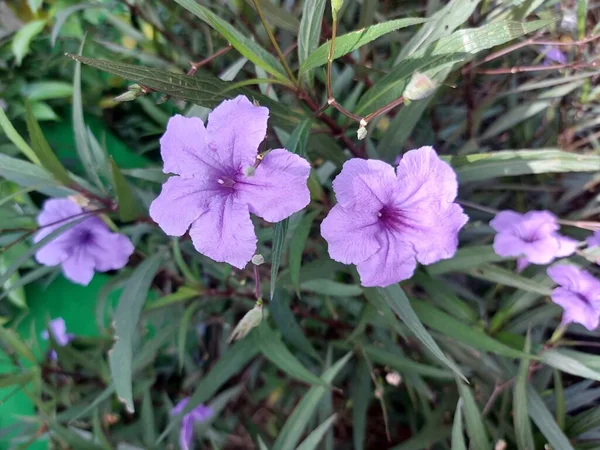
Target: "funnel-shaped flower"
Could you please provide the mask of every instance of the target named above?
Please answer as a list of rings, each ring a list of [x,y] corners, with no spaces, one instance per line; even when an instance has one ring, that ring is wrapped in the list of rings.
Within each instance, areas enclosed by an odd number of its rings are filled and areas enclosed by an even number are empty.
[[[341,172],[332,183],[338,202],[322,223],[321,231],[329,246],[329,254],[334,260],[347,264],[356,264],[363,286],[386,286],[411,277],[418,263],[427,264],[452,257],[457,249],[459,231],[468,220],[461,207],[454,202],[457,194],[457,178],[451,167],[440,159],[432,147],[422,147],[404,154],[395,172],[393,167],[381,161],[353,159],[345,163]]]
[[[490,222],[490,226],[497,231],[494,241],[494,250],[499,256],[508,257],[520,257],[518,261],[518,270],[523,270],[528,264],[550,264],[555,258],[568,256],[574,253],[579,243],[575,240],[561,235],[557,232],[560,227],[555,216],[547,211],[532,211],[522,214],[509,210],[498,212],[494,219]]]
[[[50,266],[61,265],[64,276],[72,282],[87,286],[93,277],[95,271],[103,272],[120,269],[125,266],[134,250],[134,246],[128,238],[121,234],[111,232],[107,225],[100,218],[88,215],[85,219],[65,231],[59,236],[48,243],[36,252],[35,257],[40,264]],[[34,242],[38,242],[51,233],[69,222],[77,220],[84,216],[85,211],[73,201],[67,198],[51,199],[45,202],[37,220],[41,228],[34,236]]]
[[[586,328],[591,331],[597,328],[600,322],[600,280],[596,279],[592,274],[585,270],[580,269],[572,265],[554,265],[546,270],[551,279],[561,286],[552,291],[551,297],[553,302],[561,306],[564,310],[562,321],[563,324],[574,323],[580,323]]]
[[[210,418],[213,414],[213,411],[211,407],[201,404],[183,416],[181,424],[180,435],[180,446],[181,450],[190,450],[193,439],[194,424],[203,422]],[[186,397],[179,402],[171,411],[171,415],[177,415],[183,411],[189,401],[189,397]]]
[[[279,222],[305,207],[311,201],[307,183],[311,167],[306,160],[284,149],[269,151],[262,160],[258,160],[258,149],[267,132],[268,108],[255,106],[244,96],[222,102],[209,116],[207,128],[199,118],[188,118],[178,115],[170,119],[165,133],[161,139],[161,153],[164,163],[164,173],[177,173],[163,185],[162,192],[150,207],[150,215],[169,236],[181,236],[189,230],[195,249],[218,262],[227,262],[241,270],[256,252],[256,235],[250,216],[250,212],[270,222]]]

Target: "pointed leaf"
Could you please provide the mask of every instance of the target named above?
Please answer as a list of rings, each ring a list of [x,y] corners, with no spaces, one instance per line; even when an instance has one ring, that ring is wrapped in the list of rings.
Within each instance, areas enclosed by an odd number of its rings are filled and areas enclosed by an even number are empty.
[[[304,2],[300,26],[298,40],[298,56],[301,67],[306,60],[314,53],[318,46],[320,37],[323,17],[326,4],[326,0],[307,0]],[[312,86],[312,76],[308,74],[304,74],[304,78],[307,82],[309,86]]]
[[[568,450],[574,450],[573,446],[558,425],[542,399],[532,386],[529,383],[526,390],[527,394],[527,405],[529,415],[539,429],[545,437],[550,445],[553,449]]]
[[[535,450],[533,436],[527,406],[527,386],[529,367],[529,360],[523,359],[520,364],[518,375],[514,385],[513,394],[513,421],[515,429],[515,435],[517,446],[519,450]],[[524,352],[529,354],[531,345],[530,333],[528,332],[526,338]]]
[[[491,448],[482,418],[478,407],[470,388],[460,380],[457,379],[457,383],[460,396],[463,402],[463,410],[465,418],[467,433],[470,439],[470,447],[478,449],[486,449]]]
[[[316,449],[325,434],[331,427],[337,419],[337,414],[334,414],[324,422],[317,427],[314,431],[310,433],[307,437],[295,450],[312,450]]]
[[[313,211],[306,214],[300,221],[295,229],[292,237],[290,241],[289,258],[289,270],[291,279],[297,294],[300,298],[300,272],[303,252],[310,233],[313,222],[319,211]]]
[[[459,398],[456,408],[453,423],[452,431],[451,450],[468,450],[465,442],[463,430],[462,411],[462,398]]]
[[[118,202],[118,211],[121,220],[125,222],[133,221],[140,216],[141,212],[139,205],[139,201],[136,199],[133,191],[119,168],[112,157],[109,158],[112,172],[114,185],[116,190]]]
[[[279,268],[286,240],[287,231],[289,223],[289,219],[284,219],[284,220],[275,224],[273,232],[272,259],[271,268],[270,291],[270,301],[272,302],[274,298]]]

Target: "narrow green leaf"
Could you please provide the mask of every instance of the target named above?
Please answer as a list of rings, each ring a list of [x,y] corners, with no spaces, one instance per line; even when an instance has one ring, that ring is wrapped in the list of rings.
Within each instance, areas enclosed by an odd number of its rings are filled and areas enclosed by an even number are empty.
[[[550,296],[552,289],[535,282],[535,281],[510,271],[497,266],[484,264],[466,273],[468,273],[476,278],[480,278],[491,282],[509,286],[545,296]]]
[[[365,359],[360,359],[356,366],[351,387],[352,403],[352,430],[354,450],[364,450],[365,435],[367,427],[367,412],[373,395],[372,382],[369,366]]]
[[[241,54],[249,60],[276,78],[283,81],[287,81],[287,77],[279,61],[272,55],[249,38],[245,36],[233,26],[212,12],[207,8],[192,0],[174,0],[180,5],[213,28]]]
[[[595,407],[580,413],[573,418],[568,427],[567,430],[568,435],[574,437],[578,436],[591,430],[600,429],[600,408]]]
[[[291,279],[297,295],[300,297],[300,272],[303,252],[313,223],[315,218],[318,214],[318,211],[313,211],[306,214],[297,225],[290,241],[289,256],[289,270]]]
[[[308,140],[310,136],[310,132],[312,125],[313,121],[310,119],[305,119],[294,129],[287,142],[286,146],[287,150],[300,156],[306,159],[307,155],[307,150]]]
[[[366,115],[385,105],[391,100],[401,96],[412,74],[416,72],[439,70],[457,63],[469,60],[473,55],[490,48],[500,45],[549,25],[553,20],[540,20],[531,22],[522,23],[513,21],[501,21],[488,24],[478,28],[459,30],[446,37],[440,39],[425,48],[421,48],[410,55],[399,64],[388,74],[379,80],[361,99],[355,111],[359,115]]]
[[[73,104],[72,113],[73,129],[76,145],[76,150],[87,176],[95,185],[98,189],[103,189],[103,185],[99,177],[98,173],[102,168],[99,164],[100,161],[95,160],[88,138],[87,132],[84,121],[83,113],[81,83],[81,62],[76,61],[73,82]],[[82,53],[84,42],[82,42],[79,51],[80,55]]]
[[[119,168],[112,157],[109,158],[115,188],[117,195],[119,209],[118,210],[120,219],[125,222],[133,221],[140,216],[141,211],[139,206],[139,202],[136,198],[132,189]]]
[[[261,9],[268,23],[273,25],[273,26],[289,32],[294,35],[298,35],[300,24],[297,18],[282,7],[278,6],[269,0],[258,0]],[[254,2],[251,0],[246,0],[247,4],[254,8]]]
[[[429,276],[423,271],[416,271],[412,279],[428,294],[429,298],[435,302],[438,307],[444,309],[447,313],[451,314],[461,320],[472,323],[478,320],[479,316],[470,306],[451,291],[444,282]]]
[[[141,411],[141,423],[143,432],[142,437],[145,446],[150,448],[156,439],[156,429],[154,411],[150,389],[145,389],[143,397]]]
[[[8,117],[2,108],[0,108],[0,127],[4,132],[8,138],[29,160],[35,164],[40,165],[41,163],[39,159],[33,150],[25,141],[16,130],[10,121]],[[1,157],[6,155],[0,155]]]
[[[403,18],[384,22],[370,26],[366,28],[352,32],[336,37],[335,42],[334,55],[334,59],[339,58],[391,32],[410,26],[423,23],[428,19],[418,18]],[[301,65],[299,74],[303,74],[311,70],[321,66],[327,64],[330,45],[330,40],[311,53],[308,57]]]
[[[284,219],[284,220],[275,224],[273,234],[272,256],[270,288],[270,301],[272,302],[274,298],[279,268],[286,241],[287,231],[289,223],[289,219]]]
[[[506,345],[489,336],[482,331],[469,325],[465,324],[451,316],[441,311],[437,308],[419,300],[413,299],[411,302],[412,307],[417,316],[425,325],[450,337],[464,343],[469,346],[482,350],[513,358],[527,358],[528,356],[520,351]]]
[[[551,104],[550,99],[545,101],[536,101],[522,104],[514,107],[507,113],[497,118],[485,131],[479,138],[479,142],[496,136],[514,127],[520,123],[548,109]]]
[[[556,369],[553,371],[554,387],[555,409],[555,415],[557,423],[561,429],[565,430],[566,414],[566,405],[565,392],[562,379],[561,372]]]
[[[163,260],[163,253],[157,253],[142,262],[135,270],[127,282],[121,295],[115,315],[115,344],[108,354],[112,378],[115,384],[117,394],[129,412],[134,412],[132,388],[133,356],[133,342],[141,312],[153,279]]]
[[[247,338],[237,342],[228,349],[212,368],[197,384],[195,389],[186,406],[179,415],[173,417],[161,435],[157,440],[156,445],[159,445],[168,435],[171,430],[181,419],[184,415],[188,413],[196,406],[209,400],[218,390],[223,385],[235,374],[239,372],[259,351],[254,339]]]
[[[484,264],[506,260],[506,258],[497,255],[491,245],[478,245],[476,246],[469,246],[460,248],[451,259],[443,260],[428,266],[426,269],[430,275],[439,275],[451,272],[459,272],[466,271]]]
[[[181,372],[183,368],[184,361],[185,355],[185,348],[186,340],[190,322],[194,314],[198,309],[200,307],[200,303],[192,303],[187,307],[181,320],[179,324],[178,331],[177,345],[178,349],[178,360],[179,372]]]
[[[399,285],[393,285],[386,288],[375,288],[388,306],[394,311],[411,331],[418,340],[426,347],[442,362],[461,378],[466,379],[456,364],[445,355],[427,331],[411,306],[410,302]]]
[[[454,450],[467,450],[463,431],[462,408],[463,399],[459,398],[456,408],[454,417],[452,430],[451,449]]]
[[[278,289],[275,295],[275,300],[269,304],[269,311],[275,322],[279,330],[287,341],[295,347],[311,356],[317,360],[322,361],[319,355],[305,335],[302,329],[296,320],[290,308],[290,298],[285,291]]]
[[[439,421],[435,421],[426,426],[408,440],[397,446],[392,447],[390,450],[420,450],[432,448],[436,442],[445,440],[451,435],[451,428],[443,424]]]
[[[0,374],[0,388],[10,387],[15,385],[22,386],[30,382],[34,374],[31,372],[22,372],[18,373],[8,373]],[[0,335],[4,330],[0,325]],[[2,335],[2,336],[4,340],[4,335]]]
[[[363,347],[370,359],[377,363],[388,366],[401,373],[412,373],[427,377],[442,379],[453,379],[453,374],[452,373],[434,366],[424,364],[413,361],[410,359],[372,345],[365,345]]]
[[[455,169],[460,183],[479,181],[500,177],[545,173],[583,172],[600,172],[600,156],[591,154],[579,154],[564,152],[557,149],[538,149],[536,150],[507,150],[488,153],[451,157],[449,162]]]
[[[10,349],[11,349],[19,356],[25,359],[34,364],[37,362],[35,357],[26,343],[22,341],[18,334],[14,330],[0,326],[0,341]]]
[[[269,107],[270,116],[277,125],[289,128],[296,126],[299,116],[282,103],[273,100],[268,97],[257,92],[244,89],[230,89],[233,83],[221,80],[209,72],[199,71],[192,77],[183,74],[147,67],[85,57],[71,54],[66,54],[70,58],[120,77],[131,80],[165,94],[173,98],[191,102],[209,108],[217,107],[223,100],[239,94],[243,94],[258,101],[261,105]]]
[[[69,174],[52,150],[45,137],[34,115],[29,102],[26,102],[26,121],[28,130],[32,145],[33,150],[41,163],[48,171],[54,175],[57,180],[66,185],[70,185],[71,181]]]
[[[550,349],[541,353],[540,358],[542,362],[563,372],[578,376],[587,379],[600,381],[600,372],[597,371],[590,368],[583,363],[572,357],[564,353],[559,349]]]
[[[53,231],[38,242],[31,246],[12,263],[0,277],[0,286],[4,286],[5,284],[18,269],[41,248],[62,234],[63,232],[79,223],[87,217],[82,217],[75,220],[65,223]]]
[[[304,367],[291,351],[285,345],[277,334],[264,322],[259,328],[255,336],[257,345],[264,356],[283,371],[292,377],[309,384],[316,384],[323,385],[323,381],[317,376]]]
[[[306,60],[314,53],[318,46],[321,32],[322,23],[326,2],[326,0],[307,0],[304,2],[300,26],[298,40],[298,56],[301,68]],[[304,78],[310,87],[313,83],[312,75],[304,74]]]
[[[527,405],[529,415],[538,428],[545,437],[550,445],[553,449],[568,450],[574,450],[573,446],[558,425],[542,399],[533,387],[528,384],[526,389],[527,397]]]
[[[272,450],[286,450],[295,448],[314,413],[321,399],[327,391],[327,387],[319,385],[314,385],[309,390],[302,398],[286,422],[279,434]],[[352,353],[348,353],[322,374],[321,378],[322,382],[327,385],[332,384],[335,378],[340,371],[346,364],[352,356]]]
[[[41,81],[30,83],[25,87],[24,93],[31,102],[70,97],[73,92],[73,86],[67,82],[59,81]]]
[[[310,433],[307,437],[295,450],[312,450],[316,449],[325,434],[331,427],[337,419],[337,414],[334,414],[325,421],[317,427],[314,431]]]
[[[475,449],[486,449],[491,448],[490,445],[481,414],[470,388],[460,380],[457,379],[457,383],[460,396],[463,402],[463,410],[465,418],[467,433],[470,440],[470,446]]]
[[[357,296],[361,295],[363,291],[361,287],[357,285],[351,285],[322,278],[324,279],[316,279],[302,282],[300,286],[302,290],[304,290],[315,293],[325,295],[340,297],[344,297]]]
[[[513,422],[515,429],[515,439],[519,450],[535,450],[535,446],[530,422],[527,404],[527,386],[529,367],[529,360],[523,359],[520,364],[518,373],[513,390]],[[530,353],[531,341],[529,330],[526,336],[524,351],[526,353]]]
[[[29,53],[31,41],[40,33],[42,32],[46,24],[46,20],[34,20],[21,27],[14,36],[12,40],[12,52],[15,57],[17,66],[20,66],[25,56]]]

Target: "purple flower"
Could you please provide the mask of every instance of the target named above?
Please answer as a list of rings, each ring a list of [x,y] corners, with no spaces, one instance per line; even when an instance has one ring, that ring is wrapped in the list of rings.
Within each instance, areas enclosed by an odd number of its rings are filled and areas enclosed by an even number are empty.
[[[201,404],[183,416],[181,425],[180,436],[180,446],[181,450],[189,450],[192,443],[193,438],[194,424],[203,422],[210,418],[213,414],[213,411],[211,407]],[[176,415],[180,414],[189,402],[189,397],[186,397],[179,402],[171,411],[171,415]]]
[[[489,224],[497,233],[494,240],[494,250],[499,256],[508,257],[520,257],[518,261],[518,271],[523,270],[528,264],[548,264],[558,257],[565,257],[574,253],[578,244],[576,240],[563,236],[557,232],[560,228],[556,217],[548,211],[532,211],[522,214],[509,210],[498,212],[494,219]]]
[[[562,64],[567,64],[567,57],[565,53],[560,50],[557,46],[547,45],[542,48],[542,51],[544,56],[544,60],[543,65],[547,66],[553,63]]]
[[[600,230],[596,231],[595,231],[593,235],[588,237],[586,240],[588,247],[596,247],[600,246]]]
[[[177,173],[163,185],[161,193],[150,206],[150,215],[169,236],[181,236],[189,230],[195,249],[218,262],[227,262],[241,270],[255,254],[257,240],[250,212],[270,222],[279,222],[305,207],[311,201],[307,183],[311,167],[306,160],[284,149],[278,149],[268,152],[261,162],[257,151],[267,132],[268,108],[254,106],[244,95],[225,101],[211,112],[206,129],[200,118],[188,118],[178,115],[170,119],[165,133],[161,139],[161,152],[164,163],[164,173]]]
[[[49,266],[62,265],[62,270],[65,277],[77,284],[86,285],[92,280],[95,270],[102,272],[119,269],[125,266],[134,250],[133,245],[127,237],[121,234],[111,232],[106,224],[96,216],[90,216],[67,230],[37,251],[35,255],[36,260],[41,264]],[[81,218],[84,211],[80,206],[67,198],[47,200],[37,218],[38,224],[42,227],[34,237],[34,242],[38,242],[55,230],[69,222]]]
[[[593,276],[587,271],[571,265],[556,265],[548,268],[547,272],[551,279],[561,286],[552,291],[551,297],[553,302],[561,306],[564,310],[562,325],[575,322],[579,323],[591,331],[598,327],[600,320],[600,281]]]
[[[50,321],[48,325],[48,329],[43,331],[40,336],[45,340],[49,340],[49,333],[51,333],[54,340],[58,346],[65,346],[74,339],[74,335],[66,332],[66,325],[64,319],[59,317]],[[57,357],[56,351],[52,350],[50,354],[50,359],[55,360]]]
[[[468,220],[461,207],[454,202],[457,194],[457,178],[451,167],[440,159],[432,147],[422,147],[405,153],[395,172],[393,167],[381,161],[354,159],[347,161],[333,183],[338,203],[323,221],[321,231],[329,246],[329,253],[332,259],[347,264],[356,264],[363,286],[387,286],[411,277],[418,263],[427,264],[452,257],[457,249],[459,231]]]

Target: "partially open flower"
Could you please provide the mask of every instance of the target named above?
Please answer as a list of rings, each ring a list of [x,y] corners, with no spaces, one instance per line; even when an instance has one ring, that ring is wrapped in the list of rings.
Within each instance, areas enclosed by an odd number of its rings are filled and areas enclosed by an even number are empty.
[[[255,305],[252,310],[248,311],[236,326],[228,340],[230,342],[242,339],[254,328],[259,325],[263,319],[264,315],[263,307],[262,302],[258,301]]]

